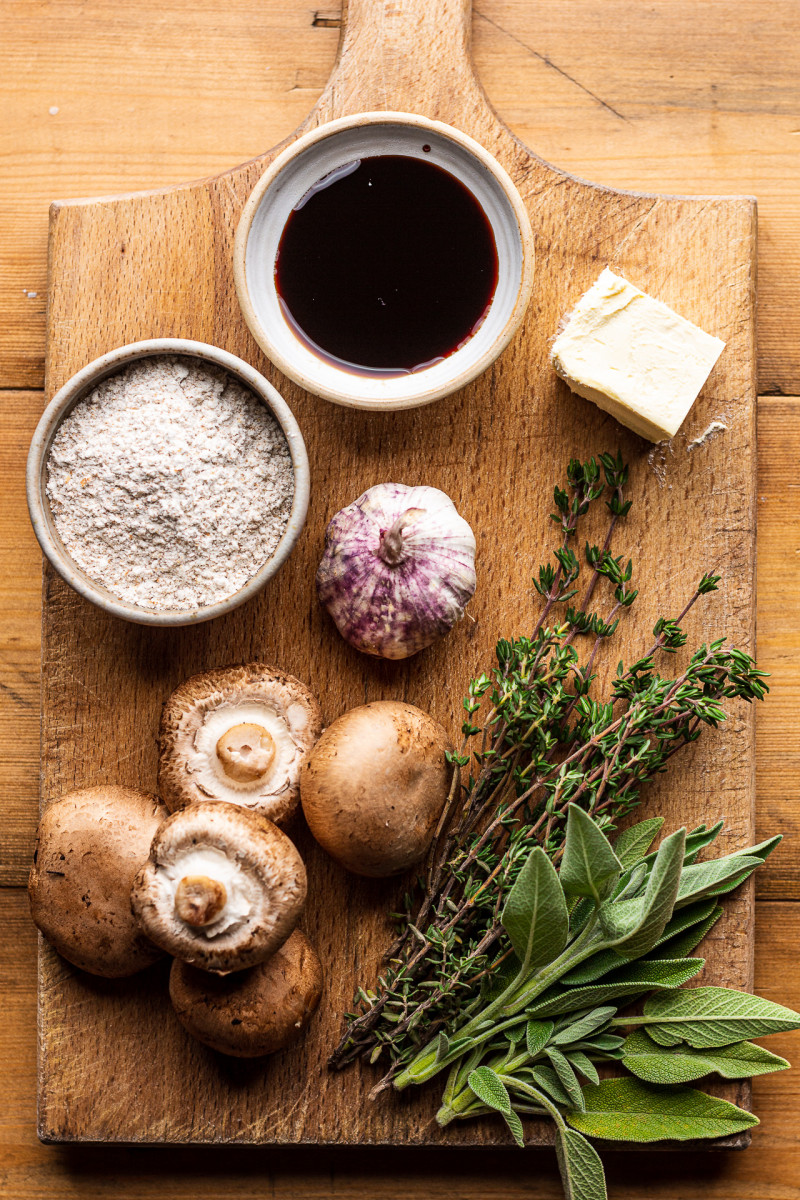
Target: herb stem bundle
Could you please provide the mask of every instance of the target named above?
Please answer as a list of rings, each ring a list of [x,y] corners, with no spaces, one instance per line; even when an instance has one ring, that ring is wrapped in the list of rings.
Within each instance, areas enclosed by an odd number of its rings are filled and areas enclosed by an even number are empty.
[[[675,679],[659,675],[655,656],[674,653],[687,642],[680,623],[701,597],[717,589],[718,575],[705,574],[677,618],[659,618],[648,653],[626,668],[620,662],[606,700],[592,698],[596,662],[639,593],[630,585],[633,564],[611,554],[612,538],[632,504],[623,496],[629,473],[619,456],[603,455],[598,460],[569,463],[566,489],[555,488],[553,518],[562,533],[554,562],[540,566],[533,584],[545,603],[531,635],[497,643],[495,666],[472,681],[464,703],[463,744],[451,757],[454,781],[416,893],[407,895],[398,933],[375,991],[359,990],[360,1010],[352,1014],[330,1062],[338,1068],[358,1057],[388,1058],[388,1069],[375,1093],[396,1079],[427,1041],[463,1025],[487,989],[508,965],[508,950],[501,945],[503,909],[535,845],[554,862],[561,861],[569,806],[582,808],[606,832],[637,805],[641,786],[661,771],[676,752],[699,737],[703,724],[714,727],[727,718],[722,702],[737,696],[747,701],[764,696],[763,676],[749,656],[718,641],[700,647]],[[602,547],[585,545],[584,558],[591,573],[578,608],[574,606],[581,566],[573,546],[582,518],[605,492],[610,519]],[[588,608],[602,579],[612,588],[613,598],[606,618]],[[593,639],[582,663],[576,646],[585,634]]]

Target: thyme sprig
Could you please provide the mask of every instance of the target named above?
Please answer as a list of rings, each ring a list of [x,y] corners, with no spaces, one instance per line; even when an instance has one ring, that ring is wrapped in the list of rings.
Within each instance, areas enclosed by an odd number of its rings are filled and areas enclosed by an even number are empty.
[[[747,701],[764,696],[763,676],[749,656],[720,640],[699,647],[675,679],[660,675],[656,660],[686,645],[682,622],[697,600],[717,589],[719,575],[705,573],[679,615],[655,622],[652,645],[629,667],[619,664],[605,699],[593,696],[597,660],[636,599],[631,560],[611,552],[614,534],[633,503],[624,496],[629,473],[620,456],[605,454],[586,462],[570,461],[565,488],[555,487],[553,520],[561,535],[551,561],[540,566],[532,581],[543,605],[531,635],[497,642],[495,665],[472,680],[463,703],[462,746],[449,756],[454,768],[452,788],[417,889],[405,897],[402,912],[395,914],[399,931],[374,990],[358,989],[358,1005],[330,1062],[339,1068],[359,1056],[388,1059],[388,1070],[372,1093],[381,1091],[430,1039],[453,1028],[500,973],[512,953],[503,940],[501,913],[532,848],[539,845],[556,864],[562,857],[568,806],[578,805],[606,832],[638,804],[642,785],[664,769],[672,756],[699,736],[703,725],[714,727],[726,719],[724,702],[736,696]],[[610,521],[601,546],[585,544],[582,556],[589,575],[581,596],[582,564],[575,547],[583,518],[604,494]],[[607,595],[604,611],[592,606],[600,586]],[[582,658],[577,646],[589,645]]]

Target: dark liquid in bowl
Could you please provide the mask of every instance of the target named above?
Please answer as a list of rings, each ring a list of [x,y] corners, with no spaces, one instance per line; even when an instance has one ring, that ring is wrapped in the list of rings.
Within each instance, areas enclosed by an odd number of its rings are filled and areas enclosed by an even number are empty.
[[[469,190],[453,175],[432,163],[404,155],[370,156],[339,168],[312,187],[292,212],[282,233],[275,265],[275,283],[285,316],[296,332],[316,353],[356,373],[395,375],[418,370],[452,354],[472,336],[485,317],[497,285],[498,261],[494,236],[485,212]]]

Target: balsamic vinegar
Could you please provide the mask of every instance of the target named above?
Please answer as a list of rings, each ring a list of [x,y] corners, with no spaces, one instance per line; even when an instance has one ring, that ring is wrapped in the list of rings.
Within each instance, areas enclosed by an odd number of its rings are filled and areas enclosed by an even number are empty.
[[[368,156],[339,168],[315,184],[292,211],[282,233],[275,265],[275,282],[284,315],[296,332],[317,354],[355,373],[395,375],[419,370],[454,353],[474,334],[486,315],[497,284],[498,266],[496,245],[489,220],[476,198],[455,176],[431,162],[403,155]]]

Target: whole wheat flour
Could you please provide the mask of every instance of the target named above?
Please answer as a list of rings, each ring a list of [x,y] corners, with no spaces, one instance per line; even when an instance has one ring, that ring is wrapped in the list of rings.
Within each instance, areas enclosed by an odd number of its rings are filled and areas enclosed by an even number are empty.
[[[292,463],[284,434],[265,405],[227,372],[192,358],[165,356],[137,361],[104,381],[79,402],[62,423],[49,451],[47,492],[58,532],[69,554],[90,577],[120,599],[146,609],[190,610],[224,600],[240,589],[272,555],[289,520],[293,496]]]

